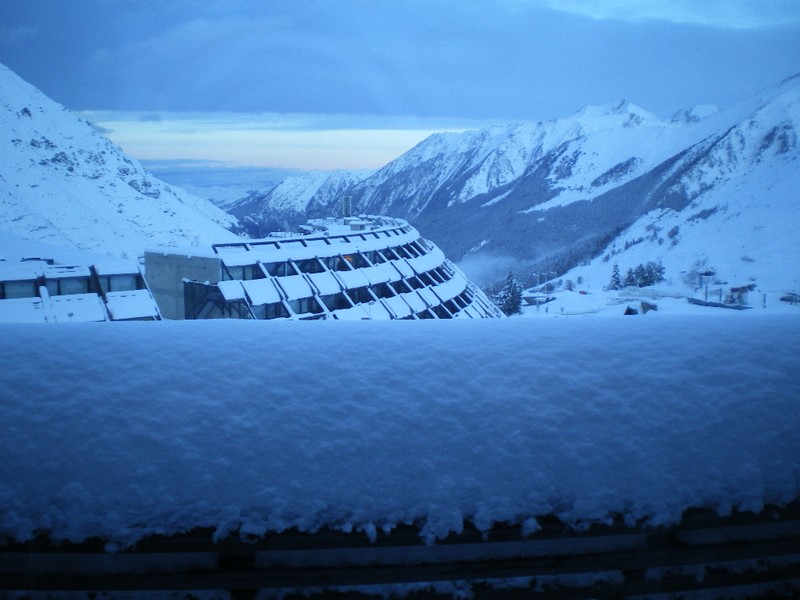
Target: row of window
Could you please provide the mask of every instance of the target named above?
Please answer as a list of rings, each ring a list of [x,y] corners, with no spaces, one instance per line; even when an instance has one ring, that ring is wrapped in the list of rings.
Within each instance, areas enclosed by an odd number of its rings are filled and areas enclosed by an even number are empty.
[[[292,316],[313,317],[324,317],[326,313],[335,313],[340,310],[346,310],[358,305],[364,305],[412,291],[412,287],[404,279],[394,282],[351,289],[334,294],[304,298],[250,307],[251,315],[257,319],[288,318]],[[192,285],[206,289],[204,298],[196,297],[198,290],[193,289],[193,300],[186,305],[193,305],[193,318],[227,317],[243,316],[247,308],[239,301],[225,305],[218,301],[221,299],[208,292],[209,288],[200,284]],[[468,307],[474,300],[474,291],[468,285],[461,293],[443,302],[415,312],[409,304],[410,314],[399,317],[403,319],[449,319]],[[204,303],[207,310],[202,310]],[[236,304],[235,310],[231,304]]]
[[[404,235],[412,231],[411,226],[407,225],[396,228],[353,232],[346,234],[317,237],[310,236],[281,240],[270,240],[233,243],[215,244],[211,247],[218,253],[220,249],[231,248],[243,248],[248,250],[266,246],[270,246],[276,249],[301,246],[306,247],[322,243],[329,245],[340,242],[349,243],[356,240],[367,241]]]
[[[143,288],[143,281],[140,275],[132,274],[122,274],[120,275],[106,275],[97,277],[97,284],[93,284],[91,277],[64,277],[47,279],[40,277],[36,279],[13,281],[0,281],[0,299],[27,298],[39,297],[39,288],[44,286],[50,296],[70,295],[90,293],[134,290]]]
[[[292,312],[297,315],[304,314],[317,314],[325,312],[325,308],[329,312],[350,308],[357,305],[394,297],[401,294],[407,293],[424,286],[410,285],[409,279],[391,282],[345,290],[334,294],[292,300],[287,303]],[[472,302],[473,294],[468,286],[458,295],[428,309],[416,313],[418,318],[431,318],[427,310],[431,310],[437,318],[450,318],[465,308]],[[267,311],[277,315],[281,312],[278,308],[282,303],[267,305]],[[267,316],[257,318],[276,318]],[[279,316],[289,316],[287,313]]]
[[[416,258],[425,255],[430,249],[421,238],[407,244],[375,250],[323,257],[316,257],[307,259],[234,266],[225,265],[222,279],[239,280],[248,280],[264,278],[266,274],[275,277],[282,277],[301,274],[310,274],[328,271],[345,271],[362,268],[395,260]]]

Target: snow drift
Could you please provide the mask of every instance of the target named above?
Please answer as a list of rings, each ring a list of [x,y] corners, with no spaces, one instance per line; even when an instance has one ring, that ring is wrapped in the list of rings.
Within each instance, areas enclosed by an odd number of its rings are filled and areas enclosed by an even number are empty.
[[[629,521],[676,522],[687,507],[709,506],[724,514],[734,509],[757,510],[765,503],[785,503],[797,498],[800,475],[798,317],[780,316],[716,317],[657,316],[653,318],[482,322],[175,322],[64,325],[60,327],[0,325],[0,395],[3,411],[0,462],[0,536],[25,540],[44,530],[56,540],[101,536],[114,543],[132,543],[149,533],[175,533],[196,526],[215,526],[220,537],[232,531],[256,535],[293,527],[312,531],[324,526],[370,533],[402,523],[418,522],[429,540],[460,530],[466,518],[484,530],[496,522],[519,522],[534,532],[537,516],[553,513],[576,526],[622,514]]]

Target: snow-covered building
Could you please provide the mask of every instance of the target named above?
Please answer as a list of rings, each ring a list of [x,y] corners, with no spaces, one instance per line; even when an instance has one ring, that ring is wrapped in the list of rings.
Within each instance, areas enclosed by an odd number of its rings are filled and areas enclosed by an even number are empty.
[[[91,264],[58,264],[51,258],[34,258],[20,261],[0,260],[0,322],[90,322],[120,320],[157,320],[161,318],[158,308],[137,265],[128,261]]]
[[[481,290],[467,279],[461,270],[444,256],[443,252],[404,220],[384,217],[360,216],[341,219],[313,219],[297,233],[276,233],[264,239],[212,245],[208,253],[149,251],[145,253],[145,275],[164,317],[178,319],[232,318],[255,319],[447,319],[456,317],[487,318],[501,317],[502,313]]]

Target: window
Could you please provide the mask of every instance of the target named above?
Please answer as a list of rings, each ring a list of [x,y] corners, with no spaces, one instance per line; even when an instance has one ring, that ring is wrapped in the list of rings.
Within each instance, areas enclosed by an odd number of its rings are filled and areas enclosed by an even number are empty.
[[[320,299],[329,311],[332,311],[349,308],[353,305],[348,300],[344,293],[338,293],[322,296],[321,295]]]
[[[296,314],[315,313],[313,314],[324,312],[324,311],[315,298],[311,297],[303,298],[289,301],[288,303],[291,310]]]
[[[388,284],[384,283],[380,283],[372,286],[371,288],[373,292],[377,298],[387,298],[392,297],[395,295],[393,291]]]
[[[383,254],[387,257],[388,260],[399,260],[400,258],[399,254],[392,248],[387,248],[383,250]]]
[[[61,295],[82,294],[89,292],[89,278],[58,278],[56,279],[48,279],[46,285],[48,292],[51,296]]]
[[[426,286],[432,286],[436,284],[434,282],[428,273],[426,272],[427,273],[422,273],[417,276],[420,281]]]
[[[425,287],[421,282],[416,276],[409,278],[405,280],[408,285],[410,285],[411,288],[416,289],[420,289],[424,287]]]
[[[447,319],[453,316],[441,305],[436,305],[430,309],[441,319]]]
[[[348,261],[347,261],[340,255],[335,256],[331,256],[325,257],[320,259],[323,264],[331,271],[345,271],[350,270]]]
[[[408,253],[410,257],[417,257],[422,255],[424,253],[420,253],[419,250],[414,247],[413,244],[407,244],[403,246],[403,248]]]
[[[397,280],[399,281],[392,282],[391,285],[397,294],[409,292],[413,289],[403,280]]]
[[[415,249],[418,254],[419,255],[423,255],[427,253],[427,250],[420,244],[420,240],[415,240],[417,241],[413,241],[408,245]]]
[[[361,253],[357,252],[352,254],[348,254],[344,256],[344,259],[348,261],[353,268],[365,268],[371,266]]]
[[[278,302],[279,303],[271,303],[252,307],[254,314],[257,319],[265,319],[286,318],[290,317],[288,312],[282,303]]]
[[[139,289],[137,275],[133,274],[120,274],[116,275],[112,275],[108,277],[108,291],[123,291]]]
[[[374,265],[379,264],[386,262],[386,259],[378,251],[372,250],[374,251],[365,252],[364,255],[368,261]]]
[[[363,287],[359,288],[351,289],[346,292],[349,297],[354,304],[365,303],[373,301],[375,299],[369,292],[368,287]]]
[[[311,259],[300,260],[295,262],[298,270],[302,273],[317,273],[321,272],[325,270],[323,266],[320,261],[316,258],[309,258]]]
[[[232,280],[240,280],[244,279],[243,272],[243,267],[239,266],[227,266],[226,264],[226,269],[223,270],[223,274],[224,278],[228,278]]]
[[[296,270],[289,261],[284,262],[268,263],[264,263],[263,266],[266,272],[271,276],[278,277],[294,275],[298,274]]]

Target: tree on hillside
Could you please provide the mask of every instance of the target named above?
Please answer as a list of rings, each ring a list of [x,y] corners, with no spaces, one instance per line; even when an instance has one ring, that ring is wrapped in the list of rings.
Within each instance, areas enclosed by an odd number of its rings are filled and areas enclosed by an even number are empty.
[[[632,287],[637,285],[635,274],[633,269],[629,268],[626,273],[624,284],[625,287]]]
[[[503,286],[494,299],[499,308],[508,316],[521,313],[522,295],[522,287],[516,279],[511,271],[509,271]]]
[[[613,266],[612,271],[611,279],[608,286],[608,289],[613,290],[619,290],[623,287],[621,277],[620,271],[618,263],[615,262]]]
[[[648,285],[653,285],[662,281],[664,281],[665,269],[660,259],[658,262],[648,262],[645,266],[645,270],[647,277]]]
[[[649,284],[647,277],[647,272],[645,266],[642,264],[638,264],[634,270],[635,285],[639,287],[643,287]]]

